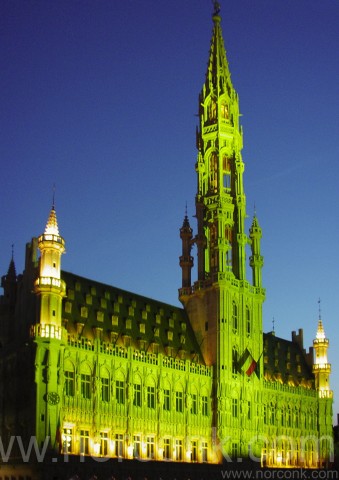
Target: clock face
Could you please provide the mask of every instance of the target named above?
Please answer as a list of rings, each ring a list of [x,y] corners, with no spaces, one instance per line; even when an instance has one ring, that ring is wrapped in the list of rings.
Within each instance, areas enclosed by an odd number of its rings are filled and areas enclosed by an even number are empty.
[[[51,405],[55,405],[59,403],[60,399],[60,397],[58,393],[56,392],[49,392],[47,395],[47,402]]]

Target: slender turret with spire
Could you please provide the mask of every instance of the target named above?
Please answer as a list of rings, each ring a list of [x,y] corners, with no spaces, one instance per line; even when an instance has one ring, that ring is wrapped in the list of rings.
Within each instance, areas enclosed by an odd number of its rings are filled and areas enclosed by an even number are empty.
[[[41,326],[41,336],[56,338],[61,338],[61,311],[62,299],[65,294],[65,285],[61,278],[61,256],[65,250],[65,244],[64,239],[60,236],[59,231],[54,202],[49,215],[44,233],[38,239],[38,247],[41,253],[39,267],[39,276],[35,283],[35,291],[40,299],[40,303],[39,322]]]
[[[180,266],[182,270],[182,288],[186,288],[190,289],[191,285],[191,272],[193,265],[193,257],[191,256],[192,242],[192,231],[187,214],[187,206],[184,219],[183,224],[180,230],[180,237],[182,241],[182,254],[180,257]]]
[[[330,386],[329,379],[331,371],[331,366],[328,362],[327,352],[329,345],[329,341],[326,337],[320,313],[319,311],[319,317],[317,330],[316,337],[313,341],[313,346],[315,354],[314,358],[313,371],[315,378],[316,388],[320,397],[323,398],[328,397],[332,397],[332,391],[330,390]]]
[[[255,287],[262,287],[262,276],[263,258],[261,254],[260,245],[260,241],[262,236],[262,232],[256,215],[254,215],[252,225],[250,229],[250,233],[251,247],[252,254],[250,258],[250,265],[252,269],[252,282]]]

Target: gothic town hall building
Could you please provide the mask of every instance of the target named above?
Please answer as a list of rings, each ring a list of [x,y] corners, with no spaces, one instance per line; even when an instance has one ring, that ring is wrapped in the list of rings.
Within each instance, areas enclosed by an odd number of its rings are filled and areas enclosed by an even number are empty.
[[[41,445],[48,439],[48,448],[59,453],[88,456],[216,464],[241,458],[256,461],[266,466],[305,467],[311,468],[325,465],[332,455],[332,394],[329,381],[331,367],[327,359],[328,341],[320,318],[316,327],[313,347],[307,354],[303,346],[303,331],[292,332],[292,340],[286,340],[263,331],[262,308],[266,293],[262,283],[263,258],[260,246],[262,233],[257,216],[253,218],[249,231],[245,232],[246,200],[243,184],[244,163],[241,156],[243,137],[239,119],[239,98],[232,84],[222,34],[218,5],[215,3],[212,38],[205,81],[198,98],[199,122],[196,135],[197,153],[195,168],[197,177],[196,212],[197,225],[193,232],[186,214],[180,232],[182,248],[180,259],[182,282],[179,292],[182,309],[64,271],[61,262],[66,243],[59,230],[55,208],[51,209],[44,232],[27,244],[25,270],[18,276],[12,257],[7,274],[2,277],[3,294],[0,301],[0,340],[2,344],[0,366],[0,434],[5,449],[14,435],[28,442],[33,434]],[[194,243],[197,251],[197,279],[191,279],[193,260],[191,250]],[[253,278],[246,278],[246,249],[251,251],[249,263]]]

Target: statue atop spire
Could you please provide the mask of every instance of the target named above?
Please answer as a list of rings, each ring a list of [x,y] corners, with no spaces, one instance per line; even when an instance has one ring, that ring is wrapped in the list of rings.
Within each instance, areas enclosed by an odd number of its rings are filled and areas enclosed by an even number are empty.
[[[213,16],[215,16],[219,15],[221,9],[220,6],[219,2],[215,0],[211,0],[213,1],[214,9]]]

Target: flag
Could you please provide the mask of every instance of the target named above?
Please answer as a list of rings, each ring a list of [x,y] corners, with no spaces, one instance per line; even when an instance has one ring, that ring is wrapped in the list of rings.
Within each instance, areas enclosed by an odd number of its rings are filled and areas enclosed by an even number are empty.
[[[248,349],[246,349],[244,353],[241,365],[241,369],[247,376],[251,376],[251,375],[256,369],[257,363],[252,356]]]

